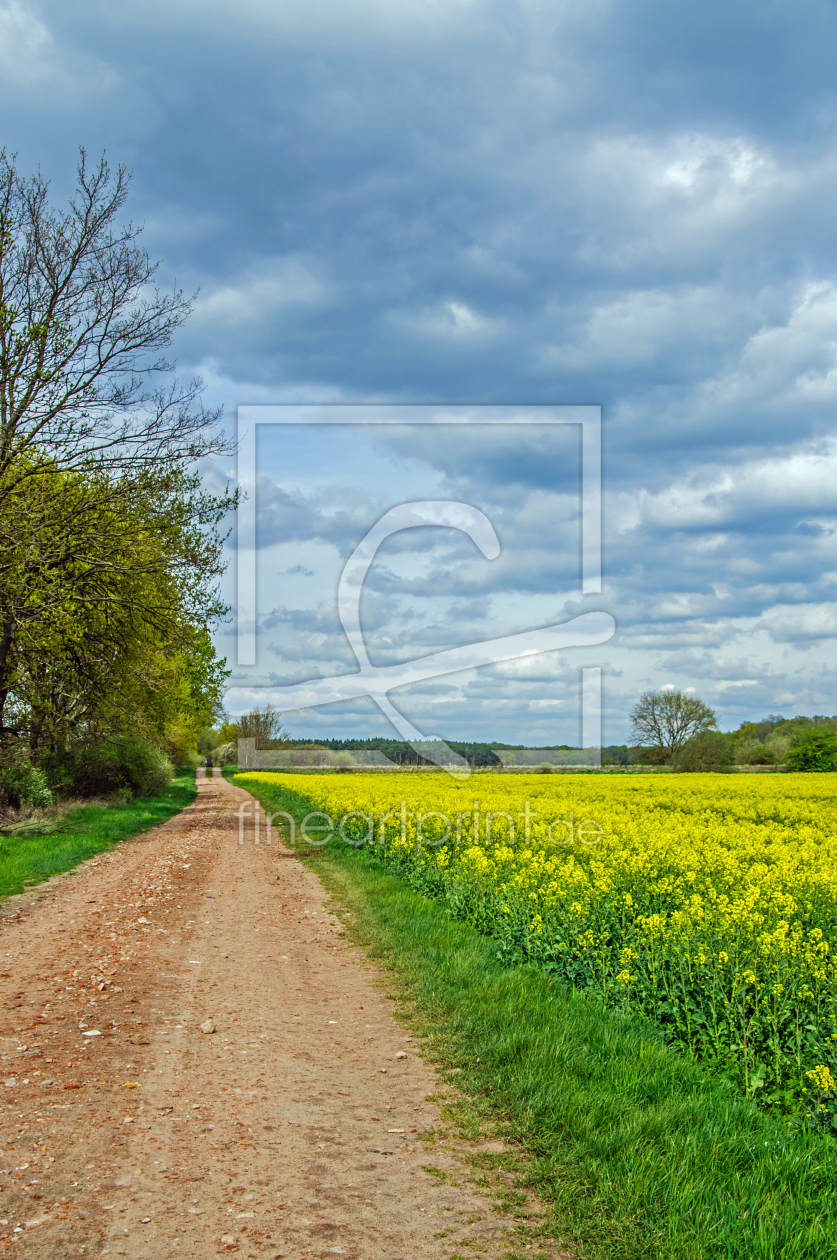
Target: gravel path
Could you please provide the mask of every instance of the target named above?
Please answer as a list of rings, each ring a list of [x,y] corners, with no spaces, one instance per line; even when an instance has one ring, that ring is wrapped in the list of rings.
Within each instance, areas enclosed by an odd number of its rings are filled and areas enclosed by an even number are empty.
[[[138,1258],[213,1257],[235,1252],[252,1257],[443,1260],[462,1250],[491,1257],[507,1254],[516,1221],[497,1214],[464,1169],[461,1147],[428,1138],[439,1131],[438,1080],[394,1018],[379,975],[345,939],[317,877],[278,845],[238,841],[237,809],[252,798],[218,778],[203,779],[196,803],[168,823],[7,904],[0,923],[2,1095],[0,1118],[0,1244],[32,1257],[123,1256]]]

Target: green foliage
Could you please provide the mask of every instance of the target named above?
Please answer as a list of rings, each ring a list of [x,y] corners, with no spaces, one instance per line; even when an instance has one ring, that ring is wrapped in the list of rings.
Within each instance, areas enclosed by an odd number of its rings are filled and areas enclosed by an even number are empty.
[[[662,766],[667,764],[669,760],[669,753],[667,749],[661,746],[638,746],[633,750],[635,764],[642,766]]]
[[[219,742],[217,730],[205,726],[198,735],[196,748],[199,755],[205,757],[217,747]]]
[[[614,745],[602,747],[602,757],[601,764],[604,766],[628,766],[636,763],[636,753],[639,751],[626,745]]]
[[[462,756],[474,768],[493,766],[499,767],[501,763],[491,746],[485,743],[466,743],[455,741],[449,741],[448,746],[456,753]],[[424,758],[416,756],[416,762],[423,762]],[[402,753],[404,760],[409,759]]]
[[[284,738],[283,746],[290,748],[324,748],[335,752],[358,750],[379,751],[392,762],[399,765],[414,765],[431,764],[406,741],[381,737],[362,739],[331,739],[309,740]],[[447,744],[455,752],[460,754],[474,767],[500,766],[501,762],[487,743],[470,743],[448,740]],[[222,728],[221,735],[231,739],[238,739],[240,728],[236,725]],[[500,748],[512,746],[497,744]]]
[[[222,767],[237,764],[237,742],[231,742],[220,744],[213,749],[212,756],[213,764]]]
[[[217,732],[217,745],[221,745],[237,741],[239,728],[237,723],[230,721],[225,721],[221,725]],[[290,741],[295,744],[298,741]]]
[[[735,760],[742,765],[768,765],[787,766],[793,769],[825,769],[829,767],[801,764],[810,758],[795,751],[791,757],[791,749],[798,750],[811,739],[837,730],[837,718],[818,715],[811,717],[800,715],[788,720],[778,715],[770,715],[767,719],[757,722],[742,723],[738,730],[729,736],[734,746]],[[827,739],[822,746],[827,750],[828,744]]]
[[[212,586],[221,569],[220,538],[205,535],[220,511],[218,503],[205,500],[194,476],[165,471],[117,480],[93,473],[42,471],[34,481],[25,481],[0,504],[0,629],[0,731],[6,744],[24,742],[32,754],[98,734],[139,734],[164,746],[180,761],[218,710],[227,672],[215,656],[206,624],[223,611]],[[26,519],[25,533],[13,528],[16,515]]]
[[[174,776],[173,767],[167,756],[153,744],[136,737],[125,736],[117,738],[106,738],[72,746],[50,761],[47,772],[59,795],[83,797],[123,794],[140,797],[154,796],[162,792]]]
[[[837,731],[830,729],[821,729],[817,727],[811,727],[804,730],[795,738],[788,757],[788,765],[792,770],[815,772],[831,772],[837,770]]]
[[[48,184],[40,174],[26,179],[6,152],[0,152],[0,765],[102,736],[135,734],[158,743],[179,760],[194,746],[199,731],[216,717],[226,673],[211,647],[209,625],[225,611],[215,585],[224,568],[219,525],[236,496],[206,493],[194,465],[201,455],[229,449],[217,425],[219,414],[200,405],[201,382],[177,383],[164,352],[192,306],[180,291],[162,293],[154,287],[155,267],[137,241],[142,229],[119,221],[130,183],[125,168],[111,172],[104,158],[91,169],[81,151],[76,189],[68,205],[50,205]]]
[[[47,775],[41,770],[28,765],[13,765],[0,769],[0,805],[9,806],[16,809],[26,806],[42,810],[52,804],[52,794],[50,790]]]
[[[733,750],[730,740],[719,731],[705,731],[688,741],[673,759],[674,768],[680,771],[697,772],[728,772],[732,769],[734,758]]]
[[[194,772],[190,770],[152,797],[135,799],[126,803],[83,805],[55,818],[50,826],[41,828],[38,834],[21,837],[19,831],[10,836],[0,835],[0,897],[20,893],[27,887],[65,871],[115,844],[163,823],[193,801],[196,794]]]
[[[766,742],[762,743],[756,740],[739,741],[733,746],[735,759],[740,765],[772,765],[776,763],[776,753],[774,747]]]

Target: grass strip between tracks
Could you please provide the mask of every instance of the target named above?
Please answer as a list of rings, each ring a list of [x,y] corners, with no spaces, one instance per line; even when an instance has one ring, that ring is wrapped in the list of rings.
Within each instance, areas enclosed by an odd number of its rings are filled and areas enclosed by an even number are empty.
[[[308,861],[336,900],[352,913],[354,940],[387,967],[432,1060],[458,1073],[455,1079],[473,1113],[496,1125],[527,1154],[525,1179],[549,1209],[542,1236],[559,1237],[585,1260],[745,1260],[823,1260],[837,1256],[837,1212],[833,1190],[837,1176],[837,1143],[774,1121],[695,1063],[663,1045],[654,1027],[605,1010],[585,995],[567,991],[535,968],[506,966],[496,958],[496,945],[433,901],[417,894],[364,851],[333,841]],[[254,794],[264,806],[303,817],[312,807],[303,796],[260,784]]]
[[[66,871],[98,853],[163,823],[192,802],[196,795],[195,777],[192,771],[174,779],[158,796],[133,799],[126,803],[80,805],[53,818],[48,813],[40,822],[42,833],[29,834],[25,831],[0,835],[0,897],[16,894],[55,875]]]

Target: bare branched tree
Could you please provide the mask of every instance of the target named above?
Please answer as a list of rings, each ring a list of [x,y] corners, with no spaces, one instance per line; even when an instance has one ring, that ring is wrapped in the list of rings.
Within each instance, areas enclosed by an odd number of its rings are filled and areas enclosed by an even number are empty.
[[[717,728],[716,713],[697,697],[686,694],[678,690],[645,692],[632,711],[630,719],[634,734],[633,742],[635,746],[652,746],[663,750],[668,760],[692,737],[704,731]]]
[[[157,266],[137,242],[143,228],[119,222],[131,179],[123,165],[112,173],[104,156],[92,170],[81,150],[76,193],[63,211],[48,203],[48,183],[39,175],[22,177],[5,151],[0,152],[0,504],[22,479],[33,479],[45,467],[63,471],[92,465],[115,472],[152,466],[174,459],[180,463],[229,448],[216,424],[220,413],[201,405],[201,381],[172,382],[173,364],[164,353],[191,310],[193,299],[177,290],[164,294],[153,285]]]
[[[274,706],[268,705],[262,707],[256,707],[236,722],[238,738],[255,739],[257,749],[275,749],[283,746],[288,736],[281,723],[281,716]]]

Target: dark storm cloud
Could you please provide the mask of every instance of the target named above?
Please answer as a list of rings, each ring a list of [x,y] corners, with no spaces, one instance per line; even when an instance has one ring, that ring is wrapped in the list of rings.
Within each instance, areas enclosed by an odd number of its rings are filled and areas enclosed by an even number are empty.
[[[212,398],[230,404],[265,399],[603,403],[605,416],[606,580],[625,650],[612,665],[638,680],[674,667],[709,684],[751,690],[754,704],[809,703],[822,688],[837,700],[833,673],[811,657],[834,633],[837,458],[831,445],[837,401],[837,100],[833,72],[837,9],[814,0],[768,7],[727,0],[682,7],[651,0],[546,3],[541,0],[313,0],[298,6],[263,0],[152,0],[124,3],[0,0],[0,89],[5,141],[27,171],[40,164],[60,198],[69,191],[77,142],[128,162],[135,174],[132,215],[142,220],[163,282],[202,291],[176,348],[183,364],[205,371]],[[527,436],[512,455],[488,436],[476,450],[463,439],[435,452],[428,434],[380,437],[394,457],[419,458],[443,472],[445,493],[471,502],[490,487],[498,508],[497,530],[515,565],[477,563],[466,540],[428,536],[423,546],[433,561],[422,577],[404,576],[396,562],[416,544],[393,539],[368,578],[375,634],[389,615],[407,623],[428,582],[442,601],[486,592],[559,594],[576,579],[577,436],[546,461]],[[347,555],[369,526],[369,495],[328,503],[271,479],[259,492],[259,544],[316,539]],[[339,629],[286,623],[269,630],[308,635],[312,661],[343,660]],[[540,546],[536,493],[549,491],[557,546]],[[439,608],[413,619],[417,638],[451,633],[448,613]],[[757,638],[768,654],[738,676]],[[309,567],[285,560],[288,577]]]

